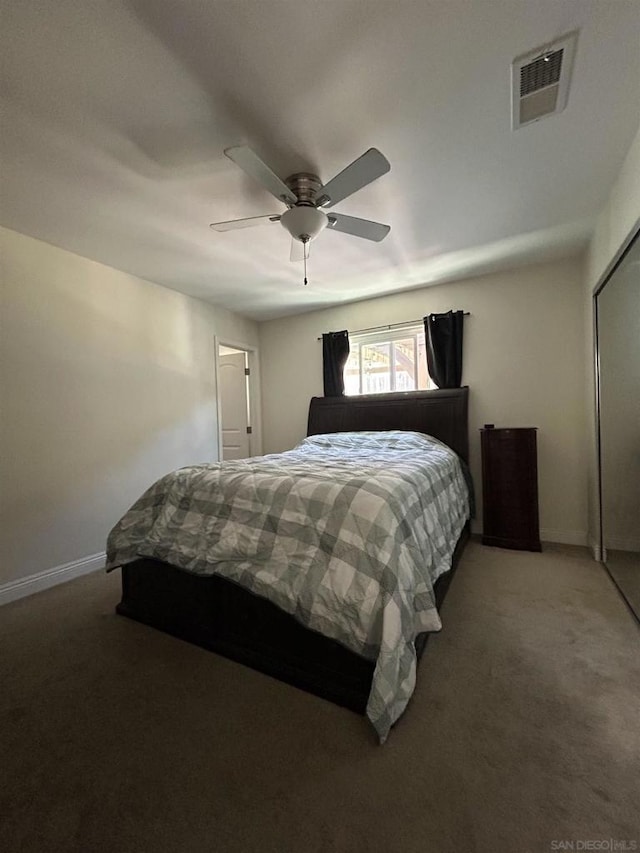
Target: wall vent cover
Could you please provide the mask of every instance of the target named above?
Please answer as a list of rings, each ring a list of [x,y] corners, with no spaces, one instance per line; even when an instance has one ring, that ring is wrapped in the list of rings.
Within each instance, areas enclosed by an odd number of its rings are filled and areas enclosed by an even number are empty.
[[[574,32],[514,60],[512,67],[512,126],[514,130],[538,120],[561,112],[566,106],[578,32]]]

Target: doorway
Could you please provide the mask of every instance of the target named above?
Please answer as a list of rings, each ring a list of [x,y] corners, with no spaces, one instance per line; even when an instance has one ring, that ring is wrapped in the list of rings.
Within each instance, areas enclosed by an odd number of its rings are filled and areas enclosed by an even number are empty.
[[[256,426],[258,408],[257,401],[257,351],[234,344],[216,341],[216,367],[218,400],[219,460],[224,461],[247,458],[261,453],[259,431]]]

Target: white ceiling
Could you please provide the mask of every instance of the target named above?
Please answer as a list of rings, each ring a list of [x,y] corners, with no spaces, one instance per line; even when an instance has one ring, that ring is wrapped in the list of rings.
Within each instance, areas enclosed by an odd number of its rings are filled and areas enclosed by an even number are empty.
[[[212,0],[1,0],[0,45],[3,66],[1,151],[3,164],[0,223],[112,266],[259,319],[267,318],[577,252],[583,248],[640,121],[640,3],[632,0]],[[316,171],[325,182],[370,146],[378,147],[391,162],[391,173],[335,207],[337,211],[389,223],[393,231],[380,245],[325,231],[312,246],[308,287],[303,287],[301,265],[289,263],[289,237],[279,224],[223,234],[211,232],[209,222],[283,211],[283,207],[222,155],[225,146],[249,143],[282,177],[299,170]],[[577,27],[580,31],[572,85],[566,112],[515,132],[510,130],[510,66],[512,59]]]

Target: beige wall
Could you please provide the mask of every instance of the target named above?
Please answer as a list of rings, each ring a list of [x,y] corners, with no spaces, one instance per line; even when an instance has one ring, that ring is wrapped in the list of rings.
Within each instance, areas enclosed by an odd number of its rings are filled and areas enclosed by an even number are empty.
[[[214,347],[214,335],[249,344],[257,343],[257,325],[228,312],[8,230],[0,229],[1,282],[0,347],[1,454],[0,467],[0,584],[104,551],[106,534],[122,513],[157,477],[179,466],[217,459],[217,428]]]
[[[587,432],[587,448],[589,542],[598,554],[599,543],[599,516],[595,404],[593,306],[593,293],[607,273],[624,243],[640,224],[640,127],[600,216],[599,216],[586,259],[584,278],[585,287],[584,306],[586,386],[585,401],[585,417]]]
[[[435,286],[259,324],[263,371],[263,430],[265,453],[290,448],[304,436],[309,398],[322,393],[322,352],[317,337],[324,332],[346,328],[354,330],[382,324],[402,322],[453,308],[472,312],[465,320],[464,383],[470,386],[471,467],[479,494],[481,489],[478,429],[488,421],[500,426],[538,426],[541,535],[548,540],[586,544],[586,494],[584,396],[584,348],[582,266],[577,260],[528,267],[521,270]]]

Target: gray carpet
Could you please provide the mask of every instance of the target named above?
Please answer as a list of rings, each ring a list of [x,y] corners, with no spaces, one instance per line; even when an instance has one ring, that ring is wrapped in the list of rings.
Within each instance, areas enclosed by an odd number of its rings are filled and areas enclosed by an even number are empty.
[[[115,615],[119,577],[97,573],[0,609],[0,849],[9,853],[196,852],[366,853],[545,853],[561,842],[598,839],[636,840],[640,850],[640,636],[638,627],[604,570],[579,549],[556,549],[533,555],[469,545],[443,608],[444,630],[430,641],[420,666],[418,687],[407,712],[382,748],[363,718],[262,675]]]

